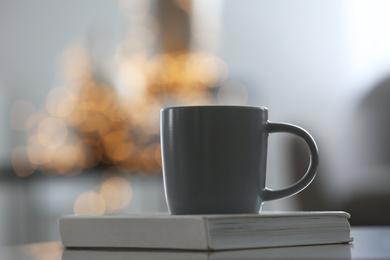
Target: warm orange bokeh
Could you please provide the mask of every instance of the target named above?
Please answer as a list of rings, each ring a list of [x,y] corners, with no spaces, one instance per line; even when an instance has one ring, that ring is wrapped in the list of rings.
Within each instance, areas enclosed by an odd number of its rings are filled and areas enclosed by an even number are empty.
[[[63,58],[69,63],[65,67],[65,73],[68,77],[67,87],[60,87],[52,89],[48,95],[44,107],[37,112],[33,112],[26,120],[27,126],[17,122],[13,123],[18,127],[29,130],[28,145],[24,152],[30,163],[36,169],[52,171],[62,174],[75,175],[84,168],[96,167],[98,164],[113,165],[123,172],[141,172],[156,173],[161,171],[161,159],[159,141],[159,109],[165,105],[186,104],[209,104],[214,101],[209,89],[220,83],[222,77],[227,75],[226,66],[221,60],[210,54],[198,52],[194,53],[174,53],[158,55],[148,59],[137,56],[134,60],[122,58],[118,61],[119,67],[118,71],[125,75],[119,75],[120,82],[116,85],[102,82],[97,80],[89,69],[93,65],[86,62],[85,57],[88,57],[88,50],[83,51],[79,48],[72,51],[83,53],[82,60],[68,50],[64,53],[71,56]],[[23,101],[17,101],[24,107],[29,107],[30,103]],[[19,168],[19,175],[24,176],[32,173],[22,173]],[[20,158],[22,152],[19,148],[16,152]],[[76,67],[81,71],[74,71]]]
[[[11,114],[11,123],[14,129],[28,133],[28,146],[16,148],[13,154],[13,161],[15,170],[19,176],[28,176],[36,170],[48,171],[73,176],[83,169],[95,167],[99,165],[113,166],[122,172],[155,173],[161,172],[161,154],[159,142],[159,111],[163,106],[180,105],[197,105],[217,103],[226,104],[232,103],[245,104],[248,96],[245,87],[240,83],[233,81],[227,81],[228,72],[227,65],[219,58],[211,53],[196,51],[151,54],[146,50],[158,40],[159,23],[148,13],[151,5],[149,1],[133,1],[119,0],[119,6],[125,12],[138,11],[126,17],[129,23],[138,25],[131,27],[112,55],[105,60],[97,61],[92,47],[72,46],[65,50],[59,62],[64,78],[63,85],[52,89],[48,94],[43,106],[37,110],[28,101],[18,100],[14,103]],[[182,10],[189,10],[190,1],[174,1]],[[221,86],[217,95],[212,95],[212,89],[217,86]],[[26,159],[24,163],[18,159]]]

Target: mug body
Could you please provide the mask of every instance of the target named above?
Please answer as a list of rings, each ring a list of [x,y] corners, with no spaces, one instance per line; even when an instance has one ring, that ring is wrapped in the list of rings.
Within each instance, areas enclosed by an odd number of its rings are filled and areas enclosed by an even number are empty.
[[[263,201],[263,193],[265,185],[268,131],[267,133],[268,115],[267,109],[262,107],[234,106],[190,106],[188,107],[170,107],[161,109],[161,140],[164,184],[167,203],[171,214],[226,214],[255,213],[259,212]]]

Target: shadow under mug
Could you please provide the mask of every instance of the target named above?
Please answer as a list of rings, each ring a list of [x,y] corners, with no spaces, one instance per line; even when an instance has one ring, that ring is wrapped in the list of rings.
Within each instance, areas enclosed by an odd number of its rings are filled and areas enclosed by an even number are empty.
[[[187,107],[169,107],[161,109],[161,142],[164,186],[168,208],[171,214],[225,214],[258,213],[263,202],[288,197],[300,192],[309,185],[314,178],[318,167],[318,155],[316,143],[307,131],[297,126],[285,123],[272,123],[268,121],[268,109],[263,107],[235,106],[189,106]],[[272,190],[265,187],[268,138],[269,133],[286,132],[302,137],[309,149],[310,155],[310,162],[307,172],[298,182],[286,188],[278,190]]]

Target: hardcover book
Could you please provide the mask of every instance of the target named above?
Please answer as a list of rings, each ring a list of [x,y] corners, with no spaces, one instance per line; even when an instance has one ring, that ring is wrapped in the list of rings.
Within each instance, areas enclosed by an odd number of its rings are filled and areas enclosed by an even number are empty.
[[[349,243],[354,239],[350,237],[349,213],[337,211],[327,211],[325,212],[264,212],[257,214],[211,215],[180,215],[158,214],[83,216],[65,216],[60,218],[59,223],[61,239],[64,246],[70,248],[126,248],[149,249],[173,249],[211,251],[238,249],[329,244]]]

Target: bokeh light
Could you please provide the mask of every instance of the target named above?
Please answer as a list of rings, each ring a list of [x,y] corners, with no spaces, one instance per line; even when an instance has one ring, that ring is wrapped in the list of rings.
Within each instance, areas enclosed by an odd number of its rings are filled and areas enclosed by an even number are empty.
[[[125,179],[121,177],[111,177],[102,183],[100,190],[100,194],[104,201],[106,206],[106,211],[109,212],[121,210],[125,208],[130,202],[132,198],[132,190],[129,182]]]
[[[227,76],[227,67],[221,60],[210,54],[199,52],[194,53],[177,53],[159,54],[148,59],[137,56],[133,59],[122,57],[118,62],[119,67],[116,79],[112,84],[100,82],[93,77],[93,73],[86,69],[94,66],[82,62],[85,71],[81,73],[74,72],[74,66],[66,75],[72,75],[76,78],[69,77],[66,86],[52,89],[47,96],[44,108],[25,117],[25,123],[18,123],[17,129],[29,129],[28,148],[28,157],[30,164],[36,165],[38,169],[71,175],[78,173],[84,168],[91,168],[101,164],[109,166],[115,165],[120,170],[125,172],[134,171],[145,173],[156,173],[161,172],[161,163],[159,141],[159,109],[165,105],[184,104],[213,104],[213,98],[210,92],[210,88],[215,87]],[[15,111],[19,111],[16,107],[31,111],[35,111],[28,102],[19,101],[15,106]],[[79,64],[79,57],[75,56],[74,64]],[[66,63],[71,64],[71,57],[66,57]],[[80,49],[75,48],[79,54]],[[83,57],[89,57],[86,53]]]
[[[74,213],[77,215],[103,215],[105,212],[106,207],[105,202],[101,195],[96,192],[92,191],[88,191],[83,193],[76,199],[74,207]]]
[[[60,260],[62,259],[62,255],[63,247],[57,242],[47,242],[43,243],[37,243],[26,245],[21,246],[20,249],[23,253],[27,255],[28,256],[23,258],[25,258],[37,260]]]
[[[69,88],[59,87],[55,88],[50,91],[46,100],[45,108],[52,116],[56,116],[62,118],[67,116],[72,113],[73,110],[75,106],[76,100],[77,102],[76,98]]]
[[[72,176],[79,173],[84,169],[98,166],[113,167],[124,173],[136,172],[140,174],[152,174],[161,172],[161,156],[159,132],[159,111],[161,107],[174,105],[239,104],[246,104],[248,96],[245,86],[235,81],[228,81],[228,67],[225,62],[213,54],[198,49],[163,53],[148,52],[148,48],[153,49],[159,36],[160,24],[151,14],[151,1],[138,1],[119,0],[118,4],[123,13],[126,22],[130,24],[122,40],[106,60],[96,60],[96,55],[90,45],[75,44],[64,50],[59,63],[64,80],[63,84],[50,90],[42,107],[35,109],[33,105],[24,99],[15,101],[11,111],[11,124],[14,129],[27,132],[27,146],[15,148],[12,159],[15,171],[18,176],[29,176],[36,170],[53,172],[63,175]],[[191,12],[192,1],[175,0],[174,4],[186,12]],[[207,29],[196,28],[196,37],[207,36]]]
[[[102,182],[101,184],[90,191],[87,191],[79,195],[76,200],[74,206],[74,213],[78,215],[101,215],[116,212],[124,209],[131,201],[133,193],[130,183],[125,178],[117,176],[109,177]]]
[[[38,134],[37,132],[39,142],[44,146],[46,147],[50,147],[54,148],[59,147],[63,144],[64,144],[66,139],[68,135],[68,129],[64,122],[60,119],[53,117],[48,117],[40,122],[38,129]]]

